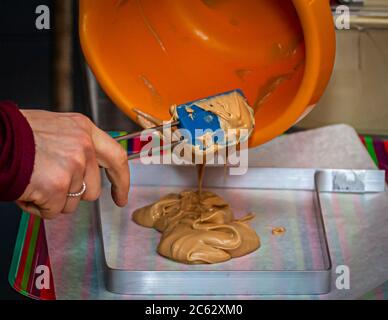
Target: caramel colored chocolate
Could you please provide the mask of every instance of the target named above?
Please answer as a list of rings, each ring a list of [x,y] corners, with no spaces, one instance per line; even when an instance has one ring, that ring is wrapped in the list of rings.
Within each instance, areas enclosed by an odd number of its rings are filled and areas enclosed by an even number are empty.
[[[202,109],[212,112],[218,116],[220,120],[221,127],[225,132],[229,129],[234,129],[238,130],[243,129],[247,129],[250,133],[255,125],[253,109],[249,106],[244,98],[237,92],[234,92],[230,94],[217,96],[197,102],[196,101],[196,105]]]
[[[216,194],[208,191],[202,191],[202,183],[205,166],[201,164],[198,168],[198,192],[192,191],[184,191],[178,194],[169,194],[152,204],[136,210],[133,214],[133,219],[136,223],[145,227],[154,228],[163,234],[157,249],[158,253],[163,256],[182,263],[192,264],[217,263],[226,261],[232,258],[243,256],[254,251],[260,247],[260,240],[257,234],[249,225],[249,221],[255,217],[251,213],[240,219],[236,220],[228,203]],[[237,137],[241,138],[239,129],[248,129],[248,135],[252,132],[254,125],[253,111],[242,96],[235,91],[233,94],[206,99],[196,102],[197,106],[205,110],[215,113],[220,119],[221,128],[224,130],[229,142],[228,129],[235,129]],[[173,119],[177,119],[176,105],[170,109]],[[217,150],[216,146],[212,145],[211,149]],[[191,113],[189,106],[186,110]]]
[[[198,164],[200,165],[196,165],[198,174],[198,193],[201,198],[202,191],[203,179],[204,178],[205,164]]]
[[[286,230],[286,228],[284,227],[273,227],[271,233],[276,236],[281,236],[285,234]]]
[[[251,214],[239,220],[235,220],[229,205],[219,196],[211,192],[205,191],[201,193],[192,191],[184,191],[179,194],[169,194],[153,204],[137,210],[133,213],[133,219],[137,224],[147,227],[152,227],[161,232],[162,236],[157,251],[161,255],[179,262],[190,264],[217,263],[226,261],[232,258],[245,255],[257,249],[260,245],[260,240],[255,231],[247,224],[255,216]]]

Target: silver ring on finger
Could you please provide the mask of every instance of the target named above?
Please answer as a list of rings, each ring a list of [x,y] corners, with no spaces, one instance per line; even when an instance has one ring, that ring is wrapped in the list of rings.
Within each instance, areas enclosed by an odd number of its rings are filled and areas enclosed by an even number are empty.
[[[86,188],[86,184],[87,183],[83,182],[82,187],[80,191],[76,193],[69,193],[68,192],[67,197],[74,198],[80,197],[86,192],[87,186]]]

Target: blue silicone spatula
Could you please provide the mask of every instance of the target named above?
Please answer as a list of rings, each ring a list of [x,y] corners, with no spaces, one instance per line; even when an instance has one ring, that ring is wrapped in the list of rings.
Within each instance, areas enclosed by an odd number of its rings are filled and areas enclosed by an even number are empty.
[[[222,130],[219,117],[214,113],[201,108],[195,103],[202,102],[220,96],[232,94],[236,92],[246,99],[241,90],[237,89],[205,98],[176,106],[177,120],[171,123],[148,129],[149,130],[161,131],[168,126],[174,127],[176,126],[180,129],[185,129],[191,134],[191,143],[193,146],[200,145],[200,148],[203,149],[202,143],[197,136],[198,129],[201,132],[216,132]],[[133,133],[121,136],[115,138],[117,141],[128,140],[138,136],[142,133],[140,132]],[[165,147],[165,149],[181,143],[179,141]],[[129,157],[132,159],[139,157],[139,154],[134,154]]]

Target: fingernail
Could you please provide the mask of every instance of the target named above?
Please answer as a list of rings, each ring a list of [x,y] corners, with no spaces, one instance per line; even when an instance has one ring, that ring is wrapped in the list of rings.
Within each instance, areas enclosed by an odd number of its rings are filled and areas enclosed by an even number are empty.
[[[120,207],[125,207],[126,206],[128,202],[128,198],[122,198],[120,202],[119,200],[120,204]]]

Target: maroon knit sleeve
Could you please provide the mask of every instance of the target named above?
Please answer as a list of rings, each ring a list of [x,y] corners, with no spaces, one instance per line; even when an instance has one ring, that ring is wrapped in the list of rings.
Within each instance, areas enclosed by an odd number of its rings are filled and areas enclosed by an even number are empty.
[[[26,119],[15,104],[11,102],[0,102],[0,201],[15,201],[23,194],[30,181],[33,169],[35,156],[35,144],[32,130]]]

